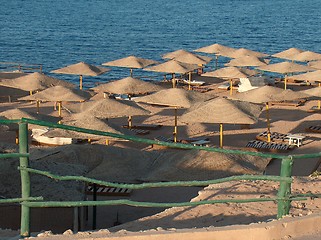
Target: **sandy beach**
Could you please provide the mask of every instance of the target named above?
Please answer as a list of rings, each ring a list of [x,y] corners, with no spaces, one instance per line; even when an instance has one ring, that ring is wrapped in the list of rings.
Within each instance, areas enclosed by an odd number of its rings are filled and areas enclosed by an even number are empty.
[[[58,174],[81,175],[107,181],[126,183],[190,180],[205,180],[245,174],[256,174],[279,175],[281,161],[277,159],[254,157],[246,157],[194,150],[161,149],[145,144],[112,140],[109,146],[105,146],[105,139],[101,138],[89,143],[52,147],[30,145],[30,163],[32,167]],[[97,229],[107,229],[113,233],[120,230],[137,231],[160,228],[165,229],[176,229],[216,227],[271,221],[276,218],[276,203],[231,204],[178,208],[135,208],[126,206],[106,207],[98,207],[97,222]],[[122,198],[140,201],[174,202],[185,201],[197,201],[207,199],[244,198],[246,197],[257,198],[275,195],[279,184],[258,181],[254,182],[233,182],[205,187],[158,189],[134,190],[130,196]],[[319,125],[321,114],[307,112],[312,106],[316,105],[316,101],[306,101],[303,105],[295,107],[291,106],[275,105],[270,107],[271,127],[272,132],[301,134],[305,136],[303,145],[283,154],[298,154],[321,152],[320,134],[304,132],[306,128],[312,125]],[[32,194],[44,196],[47,200],[70,200],[91,199],[90,195],[84,195],[84,185],[79,183],[63,182],[53,182],[44,177],[32,176]],[[319,170],[320,158],[316,159],[298,159],[294,161],[293,170],[294,179],[293,192],[303,193],[310,192],[320,194],[319,185],[320,179],[318,174],[310,175]],[[245,147],[250,140],[254,140],[256,135],[266,130],[266,112],[262,111],[259,121],[248,128],[231,124],[224,124],[224,148],[256,151]],[[152,113],[150,116],[133,116],[134,124],[148,124],[163,125],[158,129],[152,130],[142,138],[153,139],[158,136],[173,136],[173,110],[145,104],[140,105]],[[8,198],[19,197],[20,191],[19,173],[15,170],[19,162],[5,159],[1,163],[0,195]],[[219,125],[195,123],[187,125],[179,122],[178,139],[201,137],[209,138],[210,146],[219,147]],[[317,198],[300,202],[293,202],[290,213],[291,217],[300,217],[319,213],[320,202]],[[17,151],[14,131],[0,131],[1,152]],[[17,108],[36,113],[35,102],[14,102],[8,103],[4,102],[0,104],[0,111]],[[213,83],[211,79],[205,87],[210,90],[202,94],[213,96],[229,96],[229,91],[218,89],[221,82]],[[41,113],[58,117],[58,113],[50,102],[43,102],[40,109]],[[108,122],[119,126],[127,124],[127,117],[109,119]],[[91,230],[91,208],[89,208],[89,219],[82,230]],[[69,112],[62,109],[63,123],[71,116]],[[292,84],[291,89],[301,90],[309,87]],[[116,199],[114,197],[98,196],[98,200]],[[178,110],[178,118],[182,114],[185,110]],[[97,95],[93,98],[100,99],[104,97]],[[63,105],[68,109],[71,103]],[[7,231],[3,234],[9,236]],[[204,76],[198,78],[204,80]]]

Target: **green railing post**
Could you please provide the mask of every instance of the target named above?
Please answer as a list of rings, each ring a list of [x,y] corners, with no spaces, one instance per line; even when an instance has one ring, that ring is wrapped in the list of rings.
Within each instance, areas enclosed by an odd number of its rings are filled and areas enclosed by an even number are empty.
[[[29,158],[28,157],[20,157],[20,164],[21,186],[21,190],[22,198],[27,200],[30,196],[30,181],[29,172],[25,169],[28,168],[29,160]],[[21,226],[20,235],[23,237],[29,237],[30,233],[30,208],[24,205],[21,205]],[[25,154],[28,153],[28,124],[20,121],[19,126],[19,153]]]
[[[278,203],[278,211],[277,218],[281,218],[289,213],[291,202],[289,199],[291,192],[291,183],[287,182],[281,181],[278,193],[278,197],[283,198],[283,200],[279,200]],[[291,156],[289,156],[283,159],[282,158],[280,175],[282,177],[291,177],[292,173],[293,160]]]

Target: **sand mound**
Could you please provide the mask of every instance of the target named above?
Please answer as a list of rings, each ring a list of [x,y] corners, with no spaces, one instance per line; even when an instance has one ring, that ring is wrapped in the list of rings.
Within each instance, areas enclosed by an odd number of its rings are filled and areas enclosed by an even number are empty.
[[[142,179],[145,181],[160,181],[199,180],[204,180],[215,179],[234,175],[247,174],[262,174],[270,160],[258,157],[238,155],[194,150],[188,150],[184,151],[168,151],[160,154],[158,158],[154,161],[151,169],[147,177]]]
[[[245,203],[241,204],[231,203],[211,205],[205,205],[193,207],[182,207],[170,208],[162,212],[152,216],[143,218],[109,229],[111,231],[117,231],[123,229],[130,231],[136,231],[161,228],[168,229],[199,228],[212,226],[216,227],[240,224],[247,224],[264,221],[268,221],[276,218],[277,210],[277,206],[275,202],[257,202],[255,203]],[[235,181],[237,182],[224,183],[216,185],[211,185],[200,191],[198,196],[191,201],[222,199],[226,199],[230,198],[239,199],[276,197],[278,187],[278,183],[263,181],[255,181],[251,182],[245,181]],[[321,199],[315,198],[310,198],[304,201],[294,201],[290,210],[290,217],[310,215],[314,212],[318,213]],[[321,192],[318,187],[320,183],[320,176],[318,177],[296,177],[293,182],[292,189],[293,194],[310,191],[317,194]]]
[[[107,181],[118,182],[164,181],[195,180],[207,180],[241,174],[261,174],[270,160],[255,157],[235,155],[192,150],[181,150],[155,151],[149,152],[131,149],[100,145],[91,145],[74,145],[51,148],[31,148],[30,167],[60,175],[80,175]],[[43,176],[31,174],[32,196],[43,196],[49,200],[76,200],[82,197],[84,189],[84,183],[72,181],[65,181],[57,182]],[[0,164],[0,195],[8,198],[20,196],[20,177],[17,168],[19,163],[18,159],[4,159]]]

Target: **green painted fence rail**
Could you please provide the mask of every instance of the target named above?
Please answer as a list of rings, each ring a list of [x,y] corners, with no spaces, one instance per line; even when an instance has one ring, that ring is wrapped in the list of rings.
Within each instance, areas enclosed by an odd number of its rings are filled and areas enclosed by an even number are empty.
[[[94,206],[104,206],[121,205],[125,205],[139,207],[157,207],[161,208],[178,207],[197,206],[209,204],[230,203],[239,203],[262,202],[269,202],[273,201],[273,202],[281,200],[289,200],[283,198],[275,197],[273,198],[261,198],[239,199],[226,199],[208,200],[193,202],[168,203],[143,202],[134,201],[125,199],[118,200],[96,201],[73,201],[67,202],[69,201],[63,202],[58,201],[38,202],[23,202],[20,204],[30,207],[71,207]],[[305,200],[308,198],[300,197],[290,198],[292,200]]]
[[[277,202],[278,208],[277,217],[280,218],[289,213],[290,205],[291,201],[300,201],[321,196],[321,194],[312,194],[314,193],[291,195],[292,171],[293,159],[301,159],[321,157],[321,152],[317,153],[301,154],[291,155],[255,152],[189,145],[189,144],[163,142],[143,138],[87,129],[35,120],[23,118],[22,119],[8,120],[0,119],[0,124],[19,124],[19,153],[8,153],[0,154],[0,158],[20,158],[20,170],[22,186],[22,194],[21,198],[9,199],[0,199],[0,203],[20,203],[21,207],[21,231],[20,233],[22,237],[28,237],[30,233],[30,207],[67,207],[90,206],[123,205],[142,207],[171,207],[196,206],[206,204],[263,202],[272,201]],[[147,144],[155,144],[175,148],[204,150],[210,152],[218,152],[228,154],[248,155],[269,158],[282,159],[280,176],[244,175],[206,181],[192,181],[170,182],[131,184],[124,184],[107,182],[80,176],[61,176],[45,171],[29,168],[28,125],[28,123],[53,128],[58,128],[103,136],[107,136]],[[280,182],[280,187],[276,197],[266,198],[242,199],[223,199],[192,202],[168,203],[137,202],[129,200],[91,201],[59,202],[51,201],[47,202],[41,197],[30,197],[30,178],[29,173],[39,174],[56,180],[67,181],[82,181],[105,186],[135,189],[140,189],[154,187],[194,186],[205,186],[225,182],[245,180],[253,181],[262,180]]]
[[[18,203],[26,201],[42,201],[44,200],[43,197],[30,197],[28,198],[20,198],[4,199],[0,199],[0,204],[14,203]]]
[[[116,183],[98,180],[81,176],[61,176],[53,174],[47,171],[43,171],[35,169],[29,168],[24,169],[30,173],[34,173],[46,176],[53,179],[63,181],[82,181],[96,184],[104,186],[114,187],[119,188],[140,189],[162,187],[166,187],[199,186],[206,186],[212,184],[216,184],[233,181],[250,180],[248,181],[264,180],[278,182],[292,183],[292,177],[287,177],[259,175],[247,175],[233,176],[219,179],[203,181],[190,181],[168,182],[149,183],[133,184],[128,184]]]

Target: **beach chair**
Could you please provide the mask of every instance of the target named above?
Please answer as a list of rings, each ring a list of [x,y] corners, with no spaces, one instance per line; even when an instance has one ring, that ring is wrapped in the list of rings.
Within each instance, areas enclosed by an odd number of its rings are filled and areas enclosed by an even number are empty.
[[[130,196],[131,192],[132,194],[132,189],[124,188],[120,188],[110,187],[106,186],[96,185],[96,195],[109,196]],[[87,195],[91,195],[94,194],[94,185],[92,184],[88,184],[86,188],[86,193]]]
[[[133,129],[149,130],[157,130],[161,128],[162,126],[163,125],[151,124],[136,124],[130,127]],[[123,125],[124,128],[128,128],[128,125]]]
[[[272,142],[283,143],[281,142],[286,142],[288,141],[287,136],[289,135],[285,134],[276,132],[271,132],[270,135],[271,133],[270,137]],[[268,135],[267,131],[263,131],[265,132],[259,133],[256,137],[256,139],[262,141],[266,141],[268,140],[268,136],[266,135]]]
[[[318,133],[321,133],[321,126],[315,125],[317,126],[310,126],[304,130],[307,132]]]
[[[251,148],[263,151],[280,152],[286,152],[290,150],[294,149],[294,145],[289,145],[284,143],[268,142],[256,140],[252,140],[247,143],[246,148]]]

